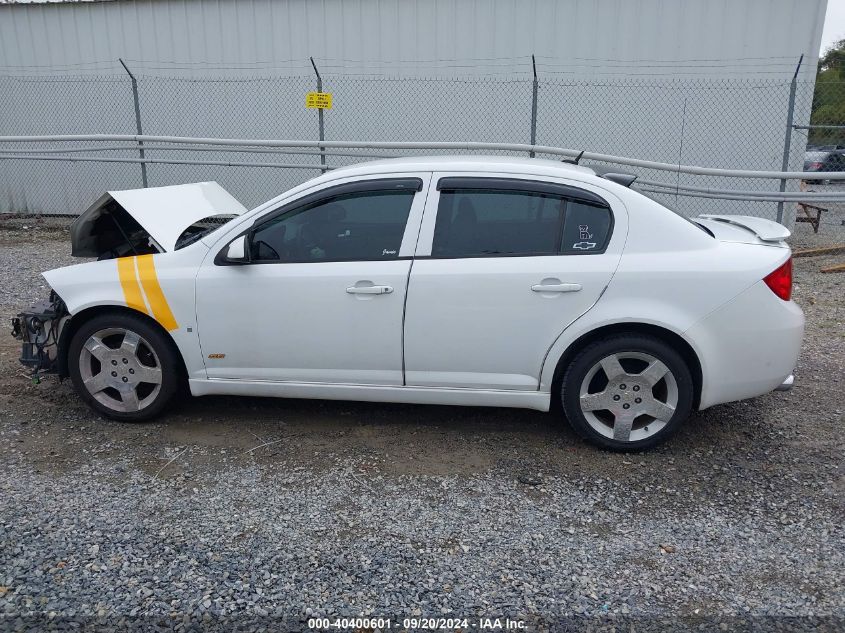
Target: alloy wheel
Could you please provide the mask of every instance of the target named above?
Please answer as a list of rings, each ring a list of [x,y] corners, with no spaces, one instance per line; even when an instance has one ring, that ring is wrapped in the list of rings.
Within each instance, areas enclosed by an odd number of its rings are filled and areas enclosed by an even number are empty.
[[[86,390],[99,402],[113,411],[126,413],[138,411],[152,404],[161,389],[162,383],[162,367],[158,356],[151,345],[138,334],[125,328],[114,327],[97,331],[88,338],[82,348],[79,357],[80,376]]]
[[[589,370],[582,381],[579,393],[579,404],[586,421],[595,431],[608,438],[623,442],[636,442],[652,436],[665,427],[674,414],[678,404],[678,387],[676,379],[666,364],[650,354],[639,352],[618,352],[604,357]]]

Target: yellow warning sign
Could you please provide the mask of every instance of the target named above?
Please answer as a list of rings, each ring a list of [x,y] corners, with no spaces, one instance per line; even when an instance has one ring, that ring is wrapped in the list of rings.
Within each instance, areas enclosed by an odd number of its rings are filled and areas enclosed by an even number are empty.
[[[306,108],[323,109],[332,109],[332,93],[312,92],[306,93]]]

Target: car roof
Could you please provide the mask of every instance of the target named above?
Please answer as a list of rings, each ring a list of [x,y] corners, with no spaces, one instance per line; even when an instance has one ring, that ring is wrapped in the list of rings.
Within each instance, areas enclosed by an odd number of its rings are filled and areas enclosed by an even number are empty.
[[[331,173],[336,177],[340,174],[346,176],[411,171],[488,171],[522,173],[541,175],[569,176],[575,174],[595,176],[595,171],[587,167],[553,160],[522,157],[487,155],[437,155],[433,156],[416,156],[376,160],[334,169]]]

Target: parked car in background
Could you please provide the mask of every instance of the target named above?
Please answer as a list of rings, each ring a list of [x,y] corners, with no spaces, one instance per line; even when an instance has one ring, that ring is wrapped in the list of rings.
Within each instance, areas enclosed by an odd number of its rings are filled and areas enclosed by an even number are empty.
[[[696,410],[789,387],[803,334],[804,314],[791,299],[791,254],[784,226],[757,217],[705,215],[690,221],[629,188],[632,178],[546,160],[472,156],[392,159],[332,170],[248,212],[215,182],[107,193],[72,225],[73,254],[100,259],[44,273],[53,291],[49,299],[18,316],[12,327],[23,343],[22,361],[34,369],[69,376],[81,397],[97,411],[116,420],[141,421],[162,413],[185,385],[193,393],[511,407],[561,411],[579,434],[603,448],[641,450],[666,439]],[[219,226],[208,219],[236,216]]]
[[[805,152],[804,165],[803,171],[808,172],[828,172],[845,171],[845,151],[836,149],[838,150],[815,150]],[[813,183],[817,183],[826,182],[824,178],[808,178],[806,182]]]

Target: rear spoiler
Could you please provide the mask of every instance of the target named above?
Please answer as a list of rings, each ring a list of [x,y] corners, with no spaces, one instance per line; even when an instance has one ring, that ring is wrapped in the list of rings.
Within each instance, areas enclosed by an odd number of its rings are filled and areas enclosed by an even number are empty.
[[[753,232],[761,240],[767,242],[780,242],[789,237],[791,233],[787,228],[780,224],[771,220],[751,216],[735,215],[719,215],[703,214],[698,217],[737,226]]]

